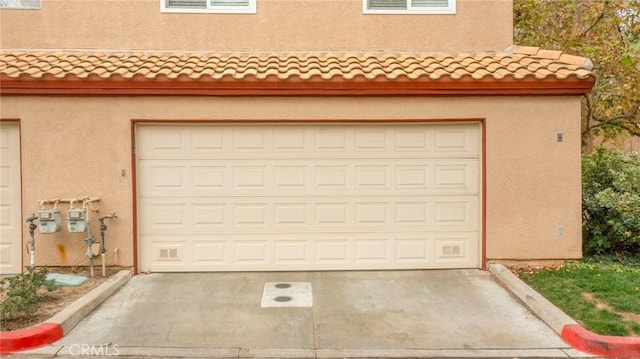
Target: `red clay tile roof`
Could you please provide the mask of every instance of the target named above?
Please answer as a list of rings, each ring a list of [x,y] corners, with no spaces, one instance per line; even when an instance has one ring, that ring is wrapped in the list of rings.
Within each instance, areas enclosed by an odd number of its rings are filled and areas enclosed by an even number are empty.
[[[530,83],[561,84],[580,84],[582,94],[590,89],[595,79],[590,61],[584,58],[532,47],[513,46],[504,51],[454,54],[434,53],[400,54],[382,53],[361,54],[341,53],[248,54],[242,53],[205,53],[93,52],[2,50],[0,54],[0,92],[12,95],[11,88],[46,88],[50,90],[73,83],[77,88],[93,88],[119,89],[148,88],[150,83],[163,83],[153,88],[194,89],[283,89],[288,88],[299,92],[315,88],[336,89],[355,88],[362,92],[369,88],[365,83],[376,83],[378,87],[395,88],[400,82],[405,90],[424,88],[456,88],[455,83],[464,83],[464,88],[471,89],[470,83],[491,83],[493,91],[498,91],[498,84]],[[322,87],[322,83],[333,85]],[[187,90],[184,94],[195,94]]]

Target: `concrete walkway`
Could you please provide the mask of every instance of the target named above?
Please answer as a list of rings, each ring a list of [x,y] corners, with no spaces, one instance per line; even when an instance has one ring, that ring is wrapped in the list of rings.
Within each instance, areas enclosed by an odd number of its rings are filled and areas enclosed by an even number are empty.
[[[214,357],[307,357],[311,358],[374,357],[438,357],[547,358],[588,357],[570,348],[549,326],[534,315],[497,282],[491,273],[477,270],[430,270],[420,271],[226,273],[143,274],[134,277],[119,291],[83,320],[61,340],[50,346],[30,353],[34,355],[76,356],[84,349],[109,354],[140,356]],[[281,283],[310,283],[312,302],[311,307],[263,307],[263,293],[266,282]],[[294,299],[289,303],[299,303],[295,297],[306,294],[282,290]]]

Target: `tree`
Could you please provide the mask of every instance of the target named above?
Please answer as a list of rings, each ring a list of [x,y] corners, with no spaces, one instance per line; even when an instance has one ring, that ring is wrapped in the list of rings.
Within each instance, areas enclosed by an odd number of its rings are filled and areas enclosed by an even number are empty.
[[[582,136],[583,152],[592,152],[594,136],[601,136],[605,139],[615,138],[621,134],[640,136],[640,0],[514,0],[514,42],[521,45],[538,46],[547,49],[561,50],[568,53],[589,58],[593,63],[597,81],[592,93],[583,97]]]
[[[600,148],[590,154],[582,154],[582,168],[583,180],[582,184],[583,236],[583,248],[585,255],[604,254],[617,254],[622,252],[635,253],[640,253],[640,154],[625,155],[617,151],[608,151]]]

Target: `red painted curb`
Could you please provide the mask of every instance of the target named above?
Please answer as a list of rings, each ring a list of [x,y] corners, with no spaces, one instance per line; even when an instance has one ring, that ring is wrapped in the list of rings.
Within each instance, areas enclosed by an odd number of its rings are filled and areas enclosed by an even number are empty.
[[[63,337],[63,330],[59,323],[44,323],[36,327],[15,331],[4,331],[0,332],[0,354],[9,354],[14,352],[37,348],[55,342]]]
[[[582,326],[575,324],[564,325],[561,336],[565,341],[576,349],[591,354],[620,358],[640,358],[640,337],[625,337],[607,336],[599,335],[585,329]]]

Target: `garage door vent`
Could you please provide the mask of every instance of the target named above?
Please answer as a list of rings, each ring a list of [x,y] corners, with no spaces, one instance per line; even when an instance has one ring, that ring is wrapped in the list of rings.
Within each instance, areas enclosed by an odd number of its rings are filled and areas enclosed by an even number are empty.
[[[460,245],[445,245],[443,246],[442,247],[442,254],[441,252],[442,257],[461,257],[462,255],[462,250]]]
[[[179,260],[178,251],[176,248],[164,248],[159,250],[159,259],[162,260]]]

